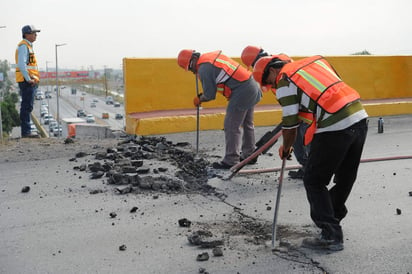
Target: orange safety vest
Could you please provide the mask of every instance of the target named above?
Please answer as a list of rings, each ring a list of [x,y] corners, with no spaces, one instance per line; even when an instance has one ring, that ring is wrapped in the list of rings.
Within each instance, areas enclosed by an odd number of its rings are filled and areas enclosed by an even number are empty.
[[[37,61],[32,47],[26,40],[22,40],[18,45],[19,48],[23,44],[27,46],[29,52],[29,56],[27,65],[27,69],[30,77],[35,80],[36,83],[39,83],[40,79],[40,75],[38,70]],[[24,82],[25,80],[23,75],[20,70],[18,66],[16,66],[16,71],[15,75],[16,79],[16,82]],[[15,59],[17,65],[18,63],[18,49],[16,49],[15,55]]]
[[[229,87],[224,84],[228,81],[228,79],[232,78],[240,82],[247,81],[251,76],[251,72],[250,72],[239,64],[225,55],[221,54],[221,51],[213,51],[215,52],[206,53],[201,55],[197,63],[197,70],[202,63],[210,63],[215,66],[224,70],[229,77],[222,82],[217,82],[217,92],[221,93],[224,96],[228,99],[230,98],[232,91]]]
[[[343,108],[350,103],[360,99],[359,93],[341,80],[332,66],[321,56],[312,56],[314,57],[305,58],[285,65],[280,72],[277,79],[277,82],[286,75],[290,81],[291,81],[328,113],[335,113]],[[305,145],[310,143],[316,130],[316,120],[315,114],[312,114],[312,122],[306,132],[304,141]]]

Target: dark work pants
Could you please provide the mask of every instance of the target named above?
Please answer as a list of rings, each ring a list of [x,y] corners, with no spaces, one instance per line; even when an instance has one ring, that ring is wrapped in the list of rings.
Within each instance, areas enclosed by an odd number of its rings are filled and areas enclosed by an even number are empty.
[[[21,100],[22,98],[20,109],[21,131],[21,135],[23,136],[28,135],[31,133],[30,122],[30,116],[33,109],[34,99],[35,94],[36,92],[37,86],[34,86],[25,81],[24,82],[20,82],[18,83],[20,90]]]
[[[305,170],[307,161],[310,149],[310,144],[306,146],[304,144],[304,137],[306,130],[309,126],[308,124],[302,122],[301,121],[297,130],[297,134],[296,139],[294,145],[293,143],[294,154],[297,160],[301,165],[303,170]]]
[[[347,215],[347,210],[345,203],[350,193],[356,178],[361,156],[367,133],[367,120],[364,119],[346,129],[338,131],[321,133],[315,134],[314,138],[312,142],[306,171],[303,179],[310,207],[310,211],[311,217],[314,222],[322,231],[322,236],[327,239],[343,242],[343,235],[340,221]],[[329,189],[327,187],[331,180],[334,175],[334,186]]]

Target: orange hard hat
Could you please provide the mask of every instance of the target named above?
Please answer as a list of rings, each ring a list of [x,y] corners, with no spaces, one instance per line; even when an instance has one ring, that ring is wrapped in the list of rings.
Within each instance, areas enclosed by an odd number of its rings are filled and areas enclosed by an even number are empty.
[[[178,60],[177,61],[179,66],[188,71],[190,63],[190,61],[195,50],[189,49],[184,49],[182,50],[181,50],[178,56]]]
[[[286,63],[294,62],[293,61],[288,55],[284,54],[280,53],[282,54],[274,55],[273,54],[273,58],[274,56],[278,57],[278,58]]]
[[[241,58],[242,62],[249,68],[249,67],[253,66],[260,52],[264,50],[260,47],[254,46],[248,46],[242,51]]]
[[[253,78],[259,83],[261,87],[266,85],[266,83],[263,83],[263,76],[266,71],[267,65],[271,62],[274,57],[272,56],[267,56],[259,59],[256,63],[253,69]]]

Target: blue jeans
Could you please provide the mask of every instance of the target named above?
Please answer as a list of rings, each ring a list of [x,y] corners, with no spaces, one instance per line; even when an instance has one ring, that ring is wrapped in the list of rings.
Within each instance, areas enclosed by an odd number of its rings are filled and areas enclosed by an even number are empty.
[[[314,135],[304,177],[303,179],[308,201],[309,201],[311,218],[318,227],[322,229],[322,235],[327,239],[343,242],[343,233],[339,222],[347,215],[347,210],[345,203],[351,191],[356,178],[361,156],[367,133],[367,120],[364,119],[346,129],[337,131],[319,133]],[[328,186],[333,176],[334,186],[328,190]]]
[[[25,81],[24,82],[20,82],[18,83],[20,90],[20,94],[22,99],[20,109],[21,131],[21,135],[23,136],[30,135],[31,131],[30,124],[30,116],[33,109],[34,99],[35,94],[38,86],[34,86]]]

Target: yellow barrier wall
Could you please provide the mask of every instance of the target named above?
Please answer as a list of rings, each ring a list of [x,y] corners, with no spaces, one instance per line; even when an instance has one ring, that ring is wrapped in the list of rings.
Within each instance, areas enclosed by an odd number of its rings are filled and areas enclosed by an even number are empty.
[[[128,133],[137,133],[139,128],[144,127],[145,121],[133,121],[133,118],[128,117],[129,114],[165,110],[194,109],[192,100],[196,93],[196,84],[194,74],[183,70],[177,64],[176,58],[151,59],[129,58],[124,58],[123,63],[124,68],[125,94],[126,129]],[[327,56],[326,58],[335,68],[343,80],[359,92],[363,100],[374,99],[401,98],[412,97],[412,56]],[[203,108],[225,107],[227,103],[223,96],[218,95],[216,100],[202,104]],[[273,94],[268,91],[258,105],[275,105],[276,101]],[[255,113],[255,125],[265,125],[274,121],[270,118]],[[155,134],[158,130],[145,128],[142,132]],[[370,115],[379,114],[379,110],[374,108]],[[171,121],[165,120],[165,126],[172,127]],[[185,131],[185,126],[182,122],[181,129],[175,132]],[[199,83],[199,92],[202,92],[200,81]],[[156,120],[156,124],[161,124],[156,118],[150,118]],[[403,107],[409,109],[410,103]],[[185,117],[183,122],[186,118],[190,120],[194,117]],[[214,127],[203,124],[206,128]],[[237,61],[241,63],[239,58],[233,58]],[[292,57],[297,60],[303,57]],[[211,124],[217,124],[215,119]],[[389,113],[383,111],[381,115]],[[220,115],[218,121],[223,119]]]
[[[150,59],[124,58],[125,108],[126,114],[137,112],[144,112],[169,109],[171,110],[178,109],[193,108],[192,99],[196,94],[194,73],[183,71],[177,64],[176,59]],[[357,90],[361,95],[362,99],[376,99],[393,98],[412,97],[412,56],[332,56],[327,58],[337,71],[343,80]],[[214,107],[224,107],[227,103],[225,98],[218,96],[217,100],[203,104],[203,108]],[[273,95],[265,92],[263,100],[258,104],[275,104]],[[233,59],[240,61],[237,57]],[[201,83],[199,89],[201,93]]]

